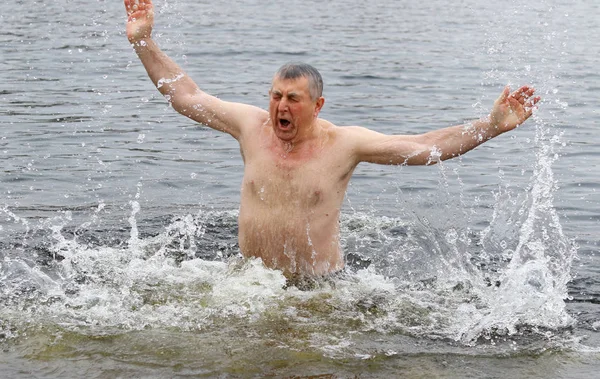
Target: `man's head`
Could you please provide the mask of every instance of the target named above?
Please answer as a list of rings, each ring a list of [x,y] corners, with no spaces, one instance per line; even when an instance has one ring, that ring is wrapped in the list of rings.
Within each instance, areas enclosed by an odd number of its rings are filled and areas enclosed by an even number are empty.
[[[320,73],[312,66],[302,63],[288,63],[280,68],[274,75],[271,90],[269,91],[270,97],[269,111],[274,131],[278,138],[290,142],[303,138],[304,133],[310,133],[310,127],[316,119],[324,103],[324,98],[322,97],[323,83]]]
[[[295,62],[291,63],[288,63],[280,67],[278,71],[275,73],[274,77],[282,79],[290,79],[307,78],[309,86],[309,90],[312,100],[316,100],[322,96],[323,90],[323,81],[321,75],[316,68],[308,64],[299,62]]]

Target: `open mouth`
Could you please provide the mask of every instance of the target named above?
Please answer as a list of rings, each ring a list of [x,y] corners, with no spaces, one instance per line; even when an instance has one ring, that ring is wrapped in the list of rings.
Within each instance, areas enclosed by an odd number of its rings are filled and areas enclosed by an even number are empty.
[[[284,128],[288,128],[290,125],[290,121],[285,119],[279,119],[279,121],[280,125]]]

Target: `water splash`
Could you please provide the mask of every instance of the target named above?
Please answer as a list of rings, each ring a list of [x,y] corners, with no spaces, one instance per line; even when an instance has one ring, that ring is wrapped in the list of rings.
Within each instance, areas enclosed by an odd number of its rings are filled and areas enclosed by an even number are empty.
[[[139,191],[130,203],[129,236],[124,245],[114,246],[104,243],[84,243],[65,231],[71,219],[68,213],[42,223],[39,228],[49,234],[49,265],[43,265],[12,255],[4,258],[0,268],[0,319],[5,338],[14,338],[27,329],[48,327],[82,334],[101,335],[164,328],[199,331],[231,327],[268,338],[276,334],[278,343],[298,348],[307,343],[331,356],[361,355],[350,335],[377,333],[387,336],[408,335],[428,339],[447,339],[470,345],[477,344],[481,338],[493,340],[498,336],[520,336],[524,330],[545,335],[546,330],[557,332],[573,322],[565,310],[564,301],[574,249],[563,233],[552,203],[555,184],[551,167],[556,158],[556,144],[548,134],[549,125],[538,119],[536,123],[536,156],[530,186],[517,196],[502,187],[497,194],[489,226],[478,237],[468,215],[451,227],[435,221],[436,214],[419,213],[408,219],[368,215],[355,212],[342,218],[342,232],[345,251],[361,254],[369,268],[360,269],[330,286],[307,292],[283,288],[284,280],[280,273],[266,269],[256,260],[226,260],[238,249],[228,241],[235,238],[234,228],[236,215],[235,211],[216,211],[178,217],[166,223],[156,236],[144,236],[137,219],[143,216]],[[484,75],[484,84],[495,85],[512,80],[530,79],[540,84],[550,97],[546,103],[563,110],[568,106],[556,97],[556,67],[546,71],[549,61],[527,63],[528,40],[497,33],[490,35],[488,52],[492,61],[503,61],[498,57],[507,57],[505,66],[493,66]],[[441,165],[440,193],[448,195],[449,169]],[[560,47],[561,37],[545,29],[549,49]],[[215,229],[226,237],[222,245],[199,244],[206,238],[216,240]],[[510,7],[498,18],[483,18],[505,25],[510,25]],[[445,201],[442,211],[464,209],[466,204],[455,206]],[[29,226],[13,213],[12,218],[27,229],[24,239],[29,237]],[[160,12],[170,13],[174,3],[165,3]],[[175,45],[181,47],[184,39],[176,35]],[[170,21],[181,22],[183,18],[177,13]],[[492,25],[481,30],[506,30]],[[161,80],[160,86],[180,78]],[[447,218],[462,212],[448,212]],[[509,46],[507,40],[520,42]]]
[[[360,337],[374,332],[397,344],[385,347],[386,353],[402,351],[413,345],[398,341],[395,336],[408,336],[420,339],[457,341],[464,345],[477,345],[487,338],[494,343],[501,337],[522,338],[524,333],[540,333],[545,340],[548,329],[555,335],[571,321],[565,317],[562,289],[544,286],[541,291],[532,291],[529,277],[540,267],[538,258],[514,269],[509,264],[498,269],[501,286],[490,286],[474,265],[467,267],[463,258],[442,260],[433,265],[420,265],[418,255],[401,256],[406,246],[414,250],[431,248],[431,238],[436,238],[437,248],[456,245],[463,231],[437,231],[431,224],[409,225],[399,219],[357,213],[342,216],[343,245],[374,261],[369,268],[351,267],[346,276],[308,292],[286,287],[285,279],[280,272],[265,268],[259,259],[240,259],[231,246],[221,246],[212,251],[200,241],[213,240],[215,231],[236,237],[230,226],[235,224],[238,212],[203,210],[194,216],[175,217],[155,236],[141,236],[137,219],[144,213],[136,199],[131,204],[129,241],[121,246],[84,243],[65,232],[73,218],[67,213],[45,222],[51,241],[47,252],[55,258],[46,266],[25,261],[17,257],[5,259],[0,266],[0,327],[2,340],[18,340],[26,335],[50,333],[59,343],[63,335],[99,336],[164,329],[206,334],[205,339],[215,333],[222,340],[224,331],[232,330],[236,341],[241,335],[264,341],[275,341],[288,349],[302,351],[307,346],[329,358],[370,357],[382,347]],[[405,267],[396,265],[396,272],[380,269],[391,259],[400,260],[420,273],[399,275]],[[495,230],[492,224],[484,239],[491,240]],[[500,202],[496,214],[500,214],[505,203]],[[517,300],[507,295],[521,294]],[[448,256],[456,253],[450,248]]]

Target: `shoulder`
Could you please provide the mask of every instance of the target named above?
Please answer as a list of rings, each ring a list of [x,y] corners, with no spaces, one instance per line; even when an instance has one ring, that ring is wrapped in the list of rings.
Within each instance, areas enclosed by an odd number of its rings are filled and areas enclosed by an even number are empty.
[[[318,121],[322,128],[327,131],[330,135],[343,138],[352,138],[358,136],[365,131],[369,131],[366,128],[358,126],[338,126],[328,121],[323,119],[319,119]]]
[[[353,149],[357,149],[366,142],[371,141],[378,138],[384,135],[364,127],[358,126],[336,126],[332,125],[332,132],[339,140]]]
[[[261,124],[265,122],[269,117],[269,113],[265,110],[261,108],[256,106],[243,103],[239,103],[229,102],[223,101],[224,106],[222,107],[224,111],[233,110],[241,116],[247,121],[252,121],[252,122]]]
[[[383,140],[387,137],[386,135],[361,126],[337,126],[325,120],[319,119],[321,126],[325,129],[330,140],[336,144],[339,148],[343,148],[349,150],[353,153],[359,153],[362,148],[366,145],[379,142]]]
[[[364,127],[358,126],[337,126],[329,122],[322,120],[320,120],[327,133],[329,142],[334,148],[336,152],[346,157],[351,157],[351,160],[358,164],[361,160],[362,155],[366,145],[369,145],[383,135]]]
[[[261,108],[255,106],[244,104],[236,103],[235,105],[239,114],[240,133],[240,137],[243,137],[245,135],[254,135],[258,129],[262,128],[266,124],[269,122],[269,113],[265,110]]]
[[[360,138],[365,136],[372,135],[381,134],[365,127],[359,126],[337,126],[333,124],[327,122],[336,133],[343,137],[352,139],[355,138]]]

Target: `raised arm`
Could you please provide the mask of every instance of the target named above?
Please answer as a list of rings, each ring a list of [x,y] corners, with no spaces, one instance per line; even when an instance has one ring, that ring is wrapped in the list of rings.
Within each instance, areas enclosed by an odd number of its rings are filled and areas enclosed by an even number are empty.
[[[266,113],[266,111],[248,105],[223,101],[202,91],[190,77],[171,59],[163,53],[151,37],[154,21],[154,12],[151,0],[124,0],[128,17],[127,24],[127,36],[144,66],[150,78],[157,88],[178,112],[198,122],[218,130],[231,134],[234,138],[239,139],[244,121]]]
[[[483,119],[466,124],[441,129],[419,135],[386,135],[362,128],[354,128],[356,147],[356,158],[358,162],[362,161],[381,164],[427,165],[459,156],[471,150],[490,139],[515,128],[527,120],[532,114],[533,109],[540,98],[534,96],[535,89],[526,85],[511,93],[508,85],[496,101],[490,115]]]

